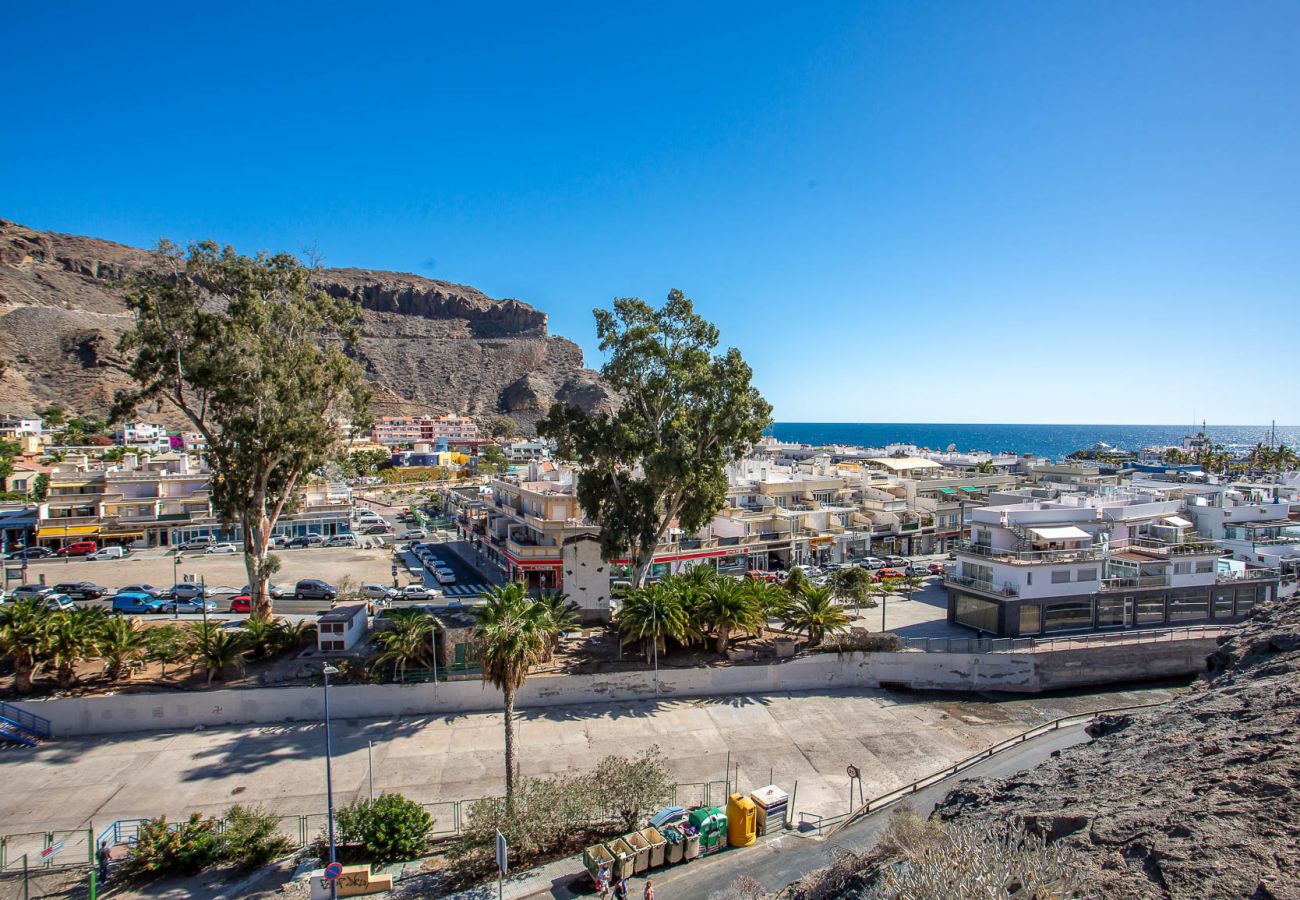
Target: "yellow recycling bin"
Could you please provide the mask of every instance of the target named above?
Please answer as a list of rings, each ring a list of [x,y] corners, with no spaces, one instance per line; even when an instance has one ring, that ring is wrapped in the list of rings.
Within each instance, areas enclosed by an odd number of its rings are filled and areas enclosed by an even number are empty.
[[[757,810],[754,802],[738,793],[732,793],[727,804],[728,842],[731,847],[742,847],[752,845],[757,839]]]

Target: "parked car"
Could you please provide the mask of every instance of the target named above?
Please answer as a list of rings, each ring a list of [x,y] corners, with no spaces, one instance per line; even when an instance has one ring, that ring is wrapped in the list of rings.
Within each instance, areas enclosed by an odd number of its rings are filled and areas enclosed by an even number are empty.
[[[777,572],[773,571],[759,570],[749,570],[745,576],[749,578],[769,582],[775,582],[779,580],[779,576]]]
[[[401,532],[399,536],[399,540],[423,540],[427,538],[427,533],[422,529],[416,528],[414,529],[407,529]]]
[[[944,566],[940,563],[936,562],[931,562],[928,566],[929,574],[941,576],[944,574],[945,570]]]
[[[382,584],[374,583],[363,585],[362,594],[366,599],[376,601],[388,601],[397,598],[401,592],[396,589]]]
[[[282,588],[272,583],[268,583],[267,590],[270,597],[274,600],[281,599],[286,596],[286,591]],[[251,594],[251,586],[246,584],[240,589],[240,593]]]
[[[83,600],[95,599],[104,595],[108,592],[107,588],[85,581],[69,582],[56,584],[53,589],[56,594],[66,594],[74,599]]]
[[[872,575],[872,580],[876,582],[884,581],[884,579],[899,578],[904,577],[902,570],[887,567],[879,570]]]
[[[366,524],[363,529],[363,534],[369,535],[384,534],[391,533],[392,527],[386,523],[381,522],[377,523]]]
[[[74,602],[73,598],[66,594],[56,592],[46,596],[43,602],[46,609],[53,611],[71,611],[77,609],[76,603]]]
[[[19,586],[13,590],[11,596],[13,600],[30,599],[38,599],[55,593],[52,587],[40,584],[25,584]]]
[[[284,549],[288,547],[290,540],[287,536],[278,534],[271,537],[269,543],[271,547]]]
[[[438,596],[440,592],[421,584],[409,584],[401,589],[396,599],[407,601],[426,601]]]
[[[877,570],[885,567],[886,563],[884,559],[872,556],[868,556],[859,561],[859,565],[872,570]]]
[[[294,597],[298,600],[314,599],[333,600],[337,598],[337,590],[326,582],[318,579],[305,579],[299,581],[295,588]]]
[[[192,582],[183,582],[173,586],[170,590],[166,592],[169,599],[194,599],[205,595],[205,588],[200,583]]]
[[[46,547],[38,546],[33,546],[11,551],[4,558],[11,560],[24,560],[41,559],[51,557],[55,555],[54,551]]]
[[[239,552],[239,549],[235,543],[229,542],[222,542],[212,544],[205,549],[205,554],[234,554]]]
[[[248,594],[241,594],[232,598],[229,610],[232,613],[240,613],[251,614],[252,605],[251,596]]]
[[[125,558],[128,554],[128,548],[118,545],[103,547],[96,551],[87,555],[87,560],[101,560],[120,559]]]
[[[139,592],[120,592],[113,598],[112,609],[113,613],[138,614],[162,613],[163,609],[163,602],[147,593]]]
[[[145,583],[126,585],[116,590],[115,594],[128,593],[144,593],[156,598],[160,598],[167,593],[166,589],[161,588]]]
[[[317,547],[322,545],[326,539],[320,535],[314,534],[296,537],[291,539],[287,545],[287,549],[296,549]]]
[[[75,541],[57,550],[57,555],[62,556],[86,556],[95,552],[98,548],[97,542],[91,540],[86,540],[82,541]]]
[[[932,574],[928,567],[920,564],[910,564],[904,570],[905,576],[923,578]]]
[[[180,551],[205,550],[215,542],[210,536],[197,536],[178,544],[176,548]]]
[[[334,535],[325,540],[324,546],[328,548],[338,547],[355,548],[358,546],[356,535],[349,533]]]
[[[436,580],[441,584],[452,584],[456,583],[456,578],[454,574],[450,569],[444,568],[434,568],[433,573]]]
[[[907,558],[894,555],[885,556],[885,563],[888,567],[900,569],[904,569],[908,564]]]
[[[172,599],[163,602],[163,609],[168,612],[189,613],[215,612],[217,608],[216,601],[209,599],[192,598],[194,599]]]

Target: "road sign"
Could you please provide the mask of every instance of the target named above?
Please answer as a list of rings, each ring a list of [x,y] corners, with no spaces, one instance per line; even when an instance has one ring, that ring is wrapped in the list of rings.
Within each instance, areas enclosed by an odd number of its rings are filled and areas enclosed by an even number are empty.
[[[324,877],[329,880],[333,881],[338,879],[341,876],[343,869],[342,863],[334,862],[328,865],[324,871]]]
[[[496,859],[500,875],[506,875],[508,871],[508,846],[506,840],[501,832],[497,829],[496,836]]]
[[[64,845],[64,841],[61,840],[42,850],[40,856],[42,860],[47,860],[51,858],[63,849]]]
[[[847,766],[847,775],[852,779],[856,779],[860,777],[860,772],[859,768],[851,764]]]

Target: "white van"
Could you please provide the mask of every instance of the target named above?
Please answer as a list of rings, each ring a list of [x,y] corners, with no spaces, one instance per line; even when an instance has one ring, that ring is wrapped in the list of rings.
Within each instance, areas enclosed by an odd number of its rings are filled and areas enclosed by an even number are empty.
[[[340,547],[353,548],[358,548],[357,536],[349,533],[332,535],[325,542],[323,546],[330,548]]]

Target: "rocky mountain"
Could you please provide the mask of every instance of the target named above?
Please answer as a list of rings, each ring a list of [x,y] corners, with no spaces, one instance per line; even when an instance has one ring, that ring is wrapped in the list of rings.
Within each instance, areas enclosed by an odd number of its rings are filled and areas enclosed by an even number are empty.
[[[1006,821],[1016,817],[1076,852],[1092,895],[1107,897],[1236,897],[1275,898],[1300,896],[1300,597],[1291,597],[1260,608],[1253,621],[1212,655],[1203,688],[1151,711],[1108,717],[1095,725],[1096,738],[1021,776],[1001,781],[973,782],[954,790],[935,812],[941,820],[960,822]]]
[[[612,397],[595,372],[584,368],[581,351],[573,342],[548,334],[546,314],[517,299],[494,299],[471,287],[409,274],[349,268],[324,269],[319,284],[332,295],[356,298],[362,312],[362,338],[356,353],[375,389],[375,414],[461,413],[483,418],[505,413],[528,430],[556,398],[592,409],[607,408]],[[54,403],[79,414],[106,415],[115,389],[126,383],[114,363],[118,336],[131,324],[120,294],[123,281],[148,261],[148,251],[94,238],[37,231],[0,218],[0,412],[27,414]],[[176,421],[168,409],[156,416]]]

